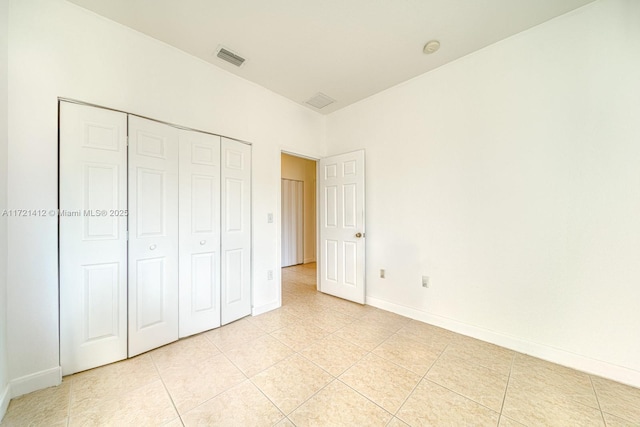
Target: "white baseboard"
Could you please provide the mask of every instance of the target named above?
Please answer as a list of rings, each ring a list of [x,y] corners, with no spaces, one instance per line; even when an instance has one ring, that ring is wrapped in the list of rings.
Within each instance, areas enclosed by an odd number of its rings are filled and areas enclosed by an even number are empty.
[[[258,307],[253,307],[252,312],[252,316],[256,316],[278,308],[282,305],[280,301],[275,301]]]
[[[449,330],[458,333],[478,339],[545,360],[591,374],[606,378],[635,387],[640,387],[640,372],[635,370],[616,365],[559,349],[521,339],[428,313],[423,311],[389,302],[384,300],[366,296],[366,304]]]
[[[4,389],[0,394],[0,423],[5,415],[10,402],[11,397],[10,392],[10,387],[8,383],[4,388]]]
[[[61,384],[62,380],[62,374],[61,367],[57,367],[38,372],[12,380],[10,383],[10,393],[12,399],[31,392]]]

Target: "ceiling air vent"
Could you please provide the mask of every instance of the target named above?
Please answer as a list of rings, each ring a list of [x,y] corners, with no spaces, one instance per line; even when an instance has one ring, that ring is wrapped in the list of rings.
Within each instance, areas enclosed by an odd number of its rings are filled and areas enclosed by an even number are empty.
[[[310,105],[318,109],[321,109],[337,101],[335,101],[335,100],[326,95],[322,93],[318,93],[306,101],[305,102]]]
[[[217,52],[217,57],[226,61],[238,67],[241,67],[245,61],[245,58],[242,57],[223,47],[220,47]]]

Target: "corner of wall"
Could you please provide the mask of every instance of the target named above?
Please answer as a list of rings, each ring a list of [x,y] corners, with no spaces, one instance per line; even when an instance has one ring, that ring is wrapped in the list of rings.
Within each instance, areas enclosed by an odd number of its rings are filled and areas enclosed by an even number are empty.
[[[0,163],[0,211],[7,208],[7,172],[8,164],[7,159],[8,139],[8,18],[9,4],[8,0],[0,0],[0,27],[3,31],[0,35]],[[9,405],[10,395],[10,389],[8,381],[7,347],[6,342],[7,331],[6,327],[7,321],[6,315],[7,309],[6,293],[7,289],[7,217],[0,217],[0,421],[4,416]]]
[[[17,397],[39,390],[55,386],[60,385],[62,381],[62,371],[60,366],[57,367],[38,372],[22,377],[10,381],[8,385],[10,392],[10,397],[13,398]]]
[[[262,305],[255,307],[252,308],[252,312],[251,315],[253,316],[257,316],[264,313],[274,310],[280,307],[281,305],[281,301],[277,300],[279,301],[274,301],[270,303]]]
[[[0,393],[0,423],[4,417],[8,408],[10,401],[10,388],[8,383]]]

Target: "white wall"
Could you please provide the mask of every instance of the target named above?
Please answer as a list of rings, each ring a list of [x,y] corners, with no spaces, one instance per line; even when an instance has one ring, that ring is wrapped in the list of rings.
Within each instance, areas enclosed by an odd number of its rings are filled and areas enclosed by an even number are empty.
[[[9,33],[9,140],[8,203],[11,208],[52,209],[57,208],[57,97],[73,98],[248,141],[253,143],[253,241],[254,313],[278,306],[280,299],[279,275],[272,281],[266,281],[268,269],[279,271],[277,221],[267,225],[267,212],[278,212],[280,185],[280,150],[284,147],[318,156],[323,155],[322,145],[324,118],[312,111],[159,42],[61,0],[10,0]],[[14,396],[59,381],[58,332],[57,228],[56,218],[11,218],[9,222],[8,317],[9,375]]]
[[[289,155],[283,153],[281,159],[281,173],[282,178],[303,181],[304,195],[304,211],[303,215],[304,221],[304,237],[303,241],[304,251],[304,263],[316,262],[316,161],[295,156]]]
[[[327,118],[328,155],[365,147],[367,164],[367,302],[559,362],[640,386],[640,323],[637,318],[640,295],[640,8],[638,0],[600,0],[334,113]],[[421,275],[431,276],[431,288],[421,287]],[[386,269],[386,280],[377,277],[380,268]]]
[[[8,0],[0,0],[0,419],[4,416],[8,403],[8,388],[6,322],[7,259],[7,220],[1,213],[6,209],[7,203],[7,149],[8,125],[7,118],[8,84],[7,74],[8,68],[8,27],[7,23],[8,9]]]

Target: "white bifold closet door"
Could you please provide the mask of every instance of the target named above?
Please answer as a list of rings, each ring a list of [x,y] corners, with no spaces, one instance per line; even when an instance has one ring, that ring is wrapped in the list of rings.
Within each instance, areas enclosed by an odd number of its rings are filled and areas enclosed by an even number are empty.
[[[127,221],[126,213],[127,205],[127,115],[122,113],[69,103],[61,103],[60,118],[60,218],[60,355],[62,362],[62,374],[66,375],[127,358],[127,243],[126,239]]]
[[[60,107],[60,351],[63,374],[67,375],[134,356],[190,335],[214,328],[251,314],[251,146],[237,141],[194,131],[183,130],[169,125],[119,112],[62,101]]]
[[[221,146],[220,137],[199,132],[180,130],[180,137],[179,224],[180,228],[179,259],[180,283],[179,289],[180,309],[179,328],[181,338],[220,326],[220,152]]]
[[[221,177],[222,192],[221,225],[221,323],[224,325],[245,316],[251,314],[251,161],[251,146],[226,138],[222,138],[221,161],[222,166]]]
[[[178,307],[178,152],[179,130],[168,125],[134,116],[129,116],[129,241],[128,261],[129,345],[128,355],[131,357],[176,340],[179,336]]]
[[[281,231],[282,249],[282,267],[285,267],[304,263],[304,182],[295,180],[286,179],[282,179],[281,200],[282,232]]]

